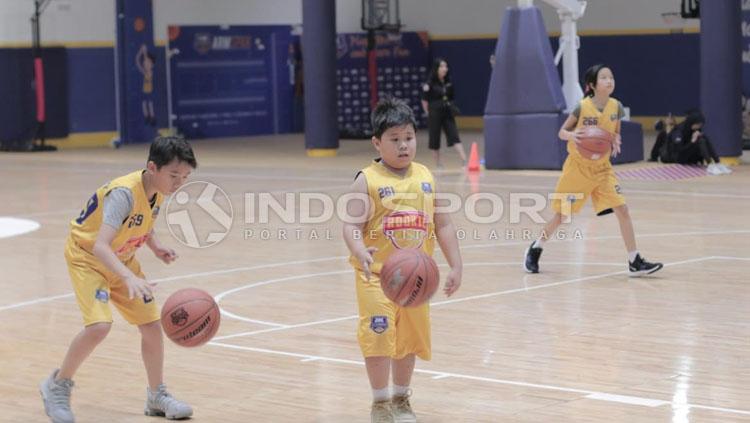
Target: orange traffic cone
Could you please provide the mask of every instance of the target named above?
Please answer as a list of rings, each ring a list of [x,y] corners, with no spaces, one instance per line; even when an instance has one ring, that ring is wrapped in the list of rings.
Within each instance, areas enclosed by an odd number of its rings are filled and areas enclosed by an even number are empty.
[[[480,164],[478,154],[478,150],[476,142],[473,142],[471,147],[469,159],[467,169],[468,171],[473,172],[480,171]]]

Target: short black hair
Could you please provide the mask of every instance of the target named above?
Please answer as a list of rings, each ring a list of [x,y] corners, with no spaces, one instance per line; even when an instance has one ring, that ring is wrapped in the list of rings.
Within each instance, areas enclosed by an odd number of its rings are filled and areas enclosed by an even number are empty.
[[[154,140],[150,147],[148,161],[153,161],[159,170],[163,166],[168,164],[175,160],[189,164],[193,169],[197,168],[197,163],[192,148],[184,138],[175,136],[157,136]]]
[[[411,108],[405,101],[392,97],[387,97],[379,101],[372,113],[371,118],[371,122],[373,134],[376,138],[380,138],[384,132],[390,128],[411,124],[416,131],[417,125],[416,120],[413,112]]]
[[[601,70],[607,67],[606,65],[602,64],[596,64],[587,69],[584,76],[584,96],[589,97],[594,97],[595,93],[591,85],[596,86],[598,79],[598,75]]]

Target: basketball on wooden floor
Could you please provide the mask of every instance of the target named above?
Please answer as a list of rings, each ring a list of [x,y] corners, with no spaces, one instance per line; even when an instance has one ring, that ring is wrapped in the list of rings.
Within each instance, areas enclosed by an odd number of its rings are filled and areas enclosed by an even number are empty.
[[[218,330],[220,322],[220,313],[219,308],[211,295],[202,290],[194,288],[186,288],[175,292],[170,296],[162,307],[161,322],[163,329],[168,338],[180,346],[189,347],[195,347],[205,344],[215,335]]]
[[[583,135],[577,136],[580,142],[577,144],[577,148],[581,155],[588,159],[596,160],[610,154],[610,151],[614,138],[613,134],[597,126],[583,126]]]
[[[436,291],[439,285],[439,271],[435,262],[432,258],[421,250],[415,249],[399,249],[389,256],[383,265],[380,275],[382,288],[386,296],[395,303],[403,307],[416,307],[429,300]]]

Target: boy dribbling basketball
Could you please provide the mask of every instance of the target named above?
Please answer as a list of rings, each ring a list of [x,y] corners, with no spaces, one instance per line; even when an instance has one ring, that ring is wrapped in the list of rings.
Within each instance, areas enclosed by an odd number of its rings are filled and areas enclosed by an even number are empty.
[[[83,315],[84,327],[71,344],[60,368],[56,370],[39,386],[46,412],[54,423],[69,423],[75,421],[70,405],[70,396],[73,385],[72,377],[83,362],[111,330],[112,316],[109,301],[113,303],[128,322],[138,326],[142,336],[141,351],[148,379],[145,413],[174,419],[190,417],[193,411],[190,406],[172,397],[163,383],[163,343],[159,309],[151,291],[154,284],[147,282],[134,255],[139,246],[147,245],[159,259],[168,264],[177,258],[174,251],[161,245],[152,229],[164,196],[176,192],[197,165],[191,146],[185,140],[175,137],[157,137],[151,146],[146,168],[115,179],[98,189],[88,201],[78,218],[73,220],[65,251],[65,255],[78,305]]]
[[[435,185],[433,176],[426,167],[413,161],[416,153],[416,122],[410,107],[402,100],[386,99],[377,104],[372,116],[373,137],[371,141],[381,157],[357,174],[351,192],[365,201],[350,200],[347,207],[348,216],[361,219],[361,223],[345,223],[344,238],[351,253],[350,261],[355,270],[357,295],[359,306],[358,340],[363,354],[373,395],[371,418],[372,423],[415,422],[416,418],[409,402],[411,391],[409,387],[415,364],[415,355],[427,361],[431,359],[429,301],[417,307],[401,307],[388,300],[382,290],[379,277],[383,262],[396,248],[419,248],[429,255],[433,253],[435,236],[451,268],[446,278],[444,293],[450,297],[461,285],[462,265],[455,229],[449,215],[435,211]],[[393,396],[389,393],[389,377],[392,372]]]

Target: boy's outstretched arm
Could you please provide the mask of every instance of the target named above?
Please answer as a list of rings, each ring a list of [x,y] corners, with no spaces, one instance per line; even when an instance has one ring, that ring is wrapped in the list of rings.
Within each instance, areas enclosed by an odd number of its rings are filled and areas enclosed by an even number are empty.
[[[352,186],[350,193],[362,198],[362,200],[349,198],[347,202],[347,221],[344,222],[343,229],[343,236],[347,246],[353,256],[354,255],[360,263],[364,272],[365,276],[369,279],[371,275],[369,266],[373,263],[372,253],[378,250],[374,247],[366,247],[363,240],[364,235],[363,231],[370,212],[370,208],[366,178],[363,173],[359,173]]]
[[[153,229],[152,229],[150,233],[146,243],[155,255],[166,264],[169,264],[177,259],[178,257],[176,253],[173,249],[163,246],[159,241]]]
[[[153,298],[152,287],[156,285],[148,282],[134,274],[130,269],[121,262],[112,249],[111,244],[117,233],[116,229],[106,224],[102,224],[99,230],[93,249],[93,254],[111,271],[121,277],[121,278],[128,288],[129,294],[129,298],[148,296]]]
[[[434,216],[435,222],[435,229],[439,245],[451,269],[446,278],[444,289],[444,293],[449,297],[458,290],[461,285],[462,279],[462,263],[456,231],[449,214],[436,212]]]

